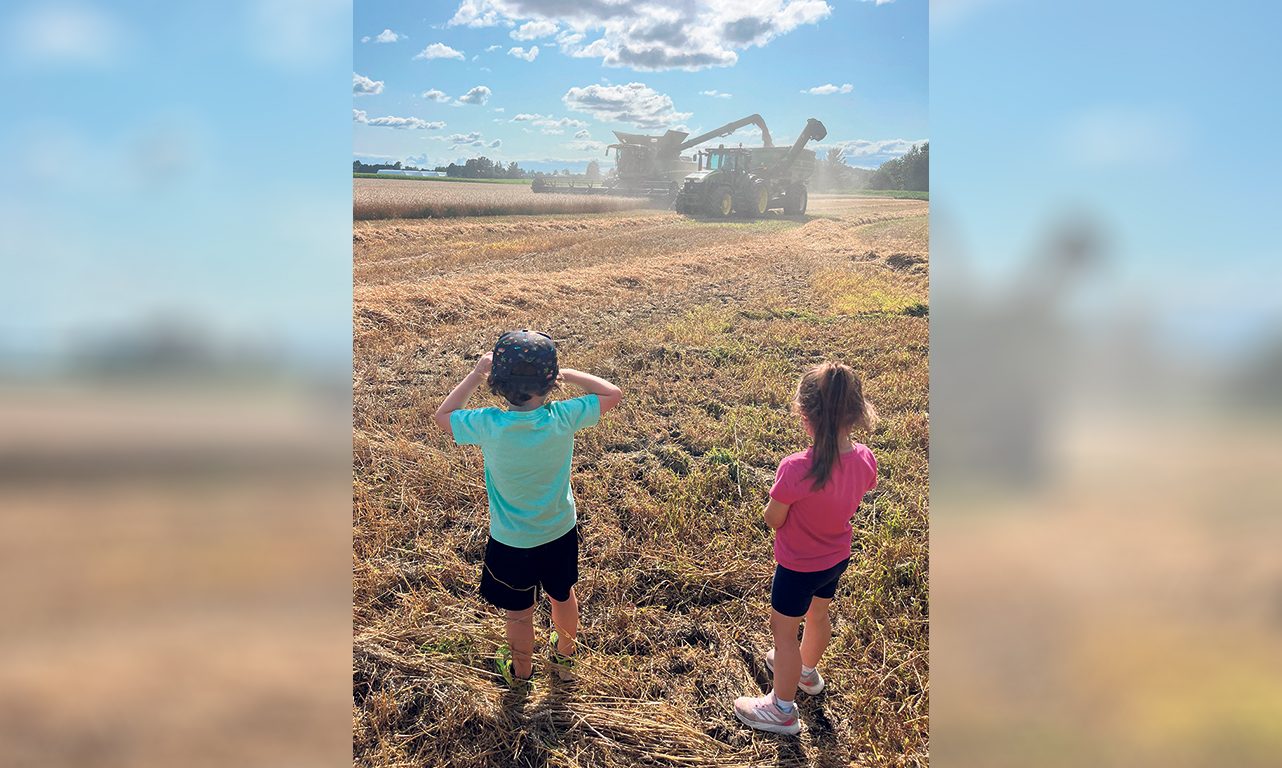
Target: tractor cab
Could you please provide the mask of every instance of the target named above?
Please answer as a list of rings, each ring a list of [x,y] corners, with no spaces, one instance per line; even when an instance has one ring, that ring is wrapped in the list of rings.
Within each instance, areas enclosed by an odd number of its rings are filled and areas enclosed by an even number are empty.
[[[752,157],[750,150],[742,148],[727,148],[722,145],[714,149],[705,150],[698,153],[698,171],[721,171],[725,172],[746,171],[750,170]]]

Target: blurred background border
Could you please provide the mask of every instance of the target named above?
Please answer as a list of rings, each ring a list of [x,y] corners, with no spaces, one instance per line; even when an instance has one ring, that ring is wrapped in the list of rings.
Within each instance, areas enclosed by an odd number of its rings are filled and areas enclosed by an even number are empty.
[[[266,765],[350,763],[350,3],[260,0],[196,4],[13,2],[0,11],[3,67],[10,105],[0,130],[11,157],[0,192],[5,280],[0,280],[0,559],[6,620],[0,630],[0,740],[14,765]],[[1016,0],[959,0],[932,3],[932,558],[932,744],[937,765],[1276,766],[1282,753],[1282,567],[1278,555],[1282,348],[1277,201],[1277,7],[1258,3],[1029,3]]]
[[[1279,149],[1268,140],[1282,122],[1271,84],[1277,65],[1278,8],[1260,3],[1174,4],[1147,2],[1055,4],[975,0],[931,4],[932,180],[932,758],[939,766],[1268,766],[1282,761],[1282,519],[1277,478],[1282,467],[1282,311],[1276,185]]]

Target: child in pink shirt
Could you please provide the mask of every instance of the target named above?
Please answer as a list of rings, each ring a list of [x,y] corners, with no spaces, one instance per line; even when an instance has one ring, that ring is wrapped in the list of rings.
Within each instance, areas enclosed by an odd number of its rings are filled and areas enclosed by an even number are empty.
[[[831,630],[828,608],[851,556],[852,520],[865,493],[876,486],[876,460],[867,446],[851,441],[851,429],[871,430],[877,420],[874,408],[863,398],[861,381],[851,368],[837,363],[825,363],[807,372],[801,379],[793,405],[813,443],[808,450],[788,456],[780,464],[764,515],[766,523],[775,530],[774,554],[777,565],[773,581],[771,627],[775,645],[764,660],[774,679],[773,691],[766,696],[737,698],[734,704],[736,717],[753,728],[787,734],[796,734],[801,729],[793,699],[798,688],[814,696],[823,690],[825,684],[816,667],[830,640]],[[796,635],[804,617],[805,627],[800,644]]]

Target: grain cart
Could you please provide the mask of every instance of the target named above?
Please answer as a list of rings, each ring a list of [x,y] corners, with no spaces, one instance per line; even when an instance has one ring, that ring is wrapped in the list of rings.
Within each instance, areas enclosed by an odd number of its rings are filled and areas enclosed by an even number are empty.
[[[760,115],[755,114],[724,125],[688,140],[688,132],[669,130],[658,136],[614,131],[618,142],[607,146],[606,155],[613,149],[616,159],[616,168],[612,177],[604,180],[589,180],[584,176],[538,177],[532,183],[532,191],[607,194],[655,198],[671,200],[675,198],[686,175],[698,167],[694,161],[682,157],[680,153],[713,138],[724,136],[746,125],[755,125],[761,130],[763,142],[767,148],[772,146],[771,134]]]
[[[797,215],[806,212],[808,197],[806,185],[815,168],[815,152],[804,148],[810,140],[821,140],[826,137],[826,128],[819,120],[811,118],[791,148],[763,147],[719,147],[698,152],[698,169],[686,176],[674,203],[675,210],[685,214],[727,218],[733,213],[749,217],[761,217],[770,209],[782,209],[786,214]]]

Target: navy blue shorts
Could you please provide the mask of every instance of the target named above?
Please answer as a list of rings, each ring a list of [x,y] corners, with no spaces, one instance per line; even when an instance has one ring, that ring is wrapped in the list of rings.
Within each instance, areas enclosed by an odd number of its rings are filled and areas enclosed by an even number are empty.
[[[480,594],[493,605],[501,609],[519,611],[531,607],[535,601],[537,589],[541,586],[551,598],[560,602],[567,600],[571,589],[578,579],[579,532],[577,526],[553,541],[531,548],[519,548],[506,545],[490,537],[487,543],[480,584]]]
[[[772,608],[780,614],[791,617],[803,617],[811,605],[812,598],[833,599],[840,578],[848,566],[851,559],[847,559],[825,570],[816,572],[798,572],[777,564],[772,586],[771,599]]]

